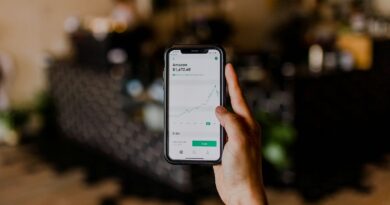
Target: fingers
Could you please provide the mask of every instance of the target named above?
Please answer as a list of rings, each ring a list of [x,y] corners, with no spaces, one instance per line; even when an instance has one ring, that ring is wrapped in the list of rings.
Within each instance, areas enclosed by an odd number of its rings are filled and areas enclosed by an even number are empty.
[[[223,180],[223,168],[221,164],[217,164],[219,165],[214,165],[213,168],[214,173],[215,177],[215,181],[216,183],[218,182],[222,182]],[[217,188],[218,190],[218,187]]]
[[[222,126],[224,127],[229,138],[229,142],[234,142],[234,144],[240,143],[247,141],[246,137],[247,133],[245,127],[240,120],[241,120],[239,116],[226,110],[227,109],[221,106],[216,107],[216,115]]]
[[[221,169],[221,165],[219,163],[218,165],[214,165],[213,168],[213,170],[216,176],[218,175]]]
[[[233,66],[230,63],[226,65],[225,71],[225,75],[228,87],[228,90],[230,97],[232,107],[235,113],[244,118],[247,123],[251,126],[255,124],[255,122],[252,117],[250,110],[246,102],[242,93],[242,91],[239,84],[237,75],[234,70]]]

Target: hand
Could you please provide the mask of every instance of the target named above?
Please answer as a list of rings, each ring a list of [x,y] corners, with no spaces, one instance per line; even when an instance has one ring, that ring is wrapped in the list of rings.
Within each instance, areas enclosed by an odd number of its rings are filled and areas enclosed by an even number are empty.
[[[226,65],[225,73],[232,106],[234,113],[228,111],[223,107],[220,106],[216,108],[216,115],[221,124],[225,128],[227,135],[227,139],[222,156],[222,164],[214,166],[215,181],[218,192],[221,198],[225,204],[257,204],[262,205],[267,203],[262,180],[261,165],[260,140],[260,129],[258,124],[254,119],[240,89],[237,76],[231,64]]]

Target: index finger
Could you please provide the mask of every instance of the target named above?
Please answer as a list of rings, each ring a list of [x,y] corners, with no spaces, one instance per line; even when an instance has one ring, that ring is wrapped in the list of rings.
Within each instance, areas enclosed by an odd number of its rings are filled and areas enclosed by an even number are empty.
[[[244,118],[245,121],[251,125],[254,125],[255,123],[251,114],[250,110],[244,97],[242,93],[242,91],[239,84],[237,75],[234,70],[232,64],[228,63],[226,66],[225,71],[225,75],[226,79],[232,107],[234,112],[243,118]]]

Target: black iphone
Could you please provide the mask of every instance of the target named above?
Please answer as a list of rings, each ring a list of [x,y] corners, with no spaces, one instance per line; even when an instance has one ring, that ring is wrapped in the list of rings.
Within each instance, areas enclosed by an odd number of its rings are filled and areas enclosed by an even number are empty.
[[[164,72],[165,94],[165,157],[168,162],[174,164],[220,164],[224,142],[224,130],[215,115],[215,107],[225,104],[225,79],[224,75],[225,57],[225,52],[221,47],[208,45],[177,45],[166,50],[165,55],[165,68]]]

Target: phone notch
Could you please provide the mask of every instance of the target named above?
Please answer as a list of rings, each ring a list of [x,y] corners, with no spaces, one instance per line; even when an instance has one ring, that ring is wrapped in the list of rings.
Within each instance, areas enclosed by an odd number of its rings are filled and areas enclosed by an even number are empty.
[[[205,48],[184,48],[180,49],[182,54],[207,54],[209,49]]]

